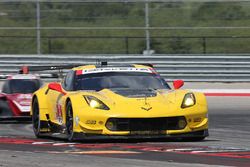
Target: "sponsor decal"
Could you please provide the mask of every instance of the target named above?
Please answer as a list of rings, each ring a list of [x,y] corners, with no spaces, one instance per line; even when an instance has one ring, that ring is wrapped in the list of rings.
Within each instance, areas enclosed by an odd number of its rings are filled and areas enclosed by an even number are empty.
[[[55,115],[56,119],[61,126],[63,124],[63,120],[62,105],[61,99],[63,96],[63,94],[60,94],[57,99],[56,104],[56,106],[55,113],[56,111]]]
[[[56,117],[60,125],[61,124],[63,123],[62,114],[62,105],[60,104],[56,104],[56,109],[57,113],[56,111]]]
[[[90,69],[80,70],[76,71],[76,75],[81,75],[95,73],[110,72],[141,72],[147,73],[151,73],[155,72],[153,71],[148,68],[134,68],[130,67],[132,68],[128,67],[116,67],[114,68],[98,68]]]
[[[84,123],[89,124],[95,125],[96,124],[96,120],[88,120]]]
[[[22,100],[25,99],[32,99],[32,94],[19,94],[17,97],[17,98]]]
[[[16,94],[18,95],[13,95],[9,96],[12,101],[18,109],[22,112],[30,112],[31,106],[31,104],[32,94]]]
[[[22,112],[30,112],[31,108],[30,104],[32,103],[30,102],[19,102],[19,103],[15,101],[12,102],[18,107],[18,109]]]

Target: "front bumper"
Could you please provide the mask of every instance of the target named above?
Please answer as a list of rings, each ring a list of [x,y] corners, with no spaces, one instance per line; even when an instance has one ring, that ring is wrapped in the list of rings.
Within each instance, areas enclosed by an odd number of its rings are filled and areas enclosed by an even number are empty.
[[[208,136],[209,136],[209,134],[208,129],[204,129],[206,130],[203,130],[192,132],[177,134],[173,134],[155,135],[103,135],[93,134],[77,133],[75,131],[74,136],[74,140],[95,140],[112,139],[177,139],[194,138],[204,138]]]

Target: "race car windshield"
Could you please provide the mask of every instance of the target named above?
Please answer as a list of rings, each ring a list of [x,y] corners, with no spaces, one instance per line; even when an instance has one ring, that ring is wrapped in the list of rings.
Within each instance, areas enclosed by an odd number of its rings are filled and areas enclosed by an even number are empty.
[[[160,89],[171,89],[168,85],[162,78],[157,75],[151,73],[133,72],[104,72],[102,73],[89,74],[81,75],[77,76],[76,83],[75,81],[75,86],[76,90],[94,90],[98,91],[106,88],[109,89],[132,89],[141,90],[148,89],[146,90],[153,89],[155,90]]]
[[[40,84],[39,80],[34,79],[30,80],[32,79],[13,79],[9,81],[10,92],[13,94],[14,93],[32,93],[39,89],[40,85]]]

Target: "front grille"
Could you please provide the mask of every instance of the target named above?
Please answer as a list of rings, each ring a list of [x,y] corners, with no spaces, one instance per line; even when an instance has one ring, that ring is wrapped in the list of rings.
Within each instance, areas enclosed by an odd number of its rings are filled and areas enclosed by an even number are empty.
[[[184,128],[179,128],[178,124],[179,120],[185,120],[185,117],[181,116],[179,117],[175,117],[147,118],[111,118],[106,122],[112,122],[112,123],[114,126],[114,128],[112,128],[112,131],[149,131],[172,130],[177,130],[182,129]]]

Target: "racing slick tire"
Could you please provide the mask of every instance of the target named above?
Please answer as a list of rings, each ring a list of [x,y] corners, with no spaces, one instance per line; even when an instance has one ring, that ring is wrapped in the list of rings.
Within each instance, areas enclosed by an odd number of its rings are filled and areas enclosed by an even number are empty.
[[[41,134],[41,124],[40,117],[39,106],[37,98],[36,97],[33,101],[32,106],[33,113],[32,115],[32,119],[33,129],[34,133],[37,138],[41,138],[42,137]]]
[[[74,141],[74,125],[73,114],[73,110],[72,105],[70,101],[69,100],[66,106],[66,129],[67,137],[68,141]]]

